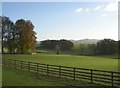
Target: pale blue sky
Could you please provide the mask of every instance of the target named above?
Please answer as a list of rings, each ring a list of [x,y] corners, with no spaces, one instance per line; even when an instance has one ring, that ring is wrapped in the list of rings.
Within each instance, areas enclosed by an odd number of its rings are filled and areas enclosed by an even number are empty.
[[[17,19],[21,19],[31,20],[34,26],[35,26],[35,30],[37,33],[37,40],[54,39],[72,39],[77,40],[86,38],[95,39],[111,38],[117,40],[118,38],[118,18],[117,8],[117,3],[111,2],[113,3],[105,2],[61,2],[35,2],[37,3],[29,2],[3,2],[2,5],[2,15],[10,17],[10,19],[14,21],[14,23]]]

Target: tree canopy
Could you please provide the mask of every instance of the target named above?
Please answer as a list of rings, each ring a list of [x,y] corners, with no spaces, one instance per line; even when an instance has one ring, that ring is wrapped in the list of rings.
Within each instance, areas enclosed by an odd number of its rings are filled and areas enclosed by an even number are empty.
[[[42,47],[40,48],[50,49],[54,49],[55,50],[57,46],[58,49],[58,46],[60,50],[69,50],[73,47],[73,43],[71,41],[62,39],[63,40],[47,40],[41,41],[40,46]]]
[[[115,54],[117,50],[117,42],[111,39],[106,39],[98,41],[97,46],[97,53],[100,54],[107,54],[107,55],[111,54]]]
[[[4,54],[4,49],[8,49],[6,50],[10,53],[31,53],[36,51],[36,36],[35,36],[36,34],[34,30],[34,27],[31,21],[29,20],[20,19],[15,22],[15,25],[9,18],[9,17],[2,16],[1,18],[2,20],[2,51]]]
[[[80,54],[89,55],[107,55],[118,54],[119,53],[119,49],[118,45],[120,44],[119,41],[115,41],[112,39],[103,39],[99,41],[98,40],[97,44],[87,44],[89,45],[84,44],[80,44]]]

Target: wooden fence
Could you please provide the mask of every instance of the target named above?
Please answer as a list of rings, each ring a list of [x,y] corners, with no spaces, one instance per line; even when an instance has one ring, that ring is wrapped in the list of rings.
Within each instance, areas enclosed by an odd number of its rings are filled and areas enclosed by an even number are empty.
[[[80,80],[86,81],[90,83],[92,85],[94,84],[106,86],[119,87],[120,85],[120,72],[105,71],[101,70],[88,69],[84,68],[80,68],[72,67],[62,66],[54,65],[44,64],[32,62],[21,61],[17,60],[9,59],[2,59],[2,64],[9,67],[13,67],[13,68],[25,70],[38,73],[42,73],[48,75],[53,75],[59,77],[59,78],[66,77],[69,79]]]

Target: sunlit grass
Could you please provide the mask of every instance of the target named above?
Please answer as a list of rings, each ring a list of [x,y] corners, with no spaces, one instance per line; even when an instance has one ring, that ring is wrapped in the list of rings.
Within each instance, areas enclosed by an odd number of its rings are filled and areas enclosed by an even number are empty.
[[[41,54],[31,55],[13,54],[9,55],[11,54],[4,54],[3,57],[4,58],[14,59],[26,61],[32,62],[36,62],[48,64],[53,64],[57,65],[70,66],[76,67],[87,68],[96,69],[103,70],[114,71],[118,71],[118,59],[114,59],[115,56],[87,56],[73,55],[59,54],[61,55],[51,54]]]

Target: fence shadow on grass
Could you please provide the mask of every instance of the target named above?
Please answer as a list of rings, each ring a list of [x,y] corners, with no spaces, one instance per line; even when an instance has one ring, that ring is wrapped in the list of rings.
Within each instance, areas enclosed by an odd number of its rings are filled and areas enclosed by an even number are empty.
[[[34,72],[35,73],[35,77],[38,79],[40,79],[40,76],[48,76],[46,77],[50,79],[49,80],[65,84],[65,85],[76,86],[104,86],[115,87],[119,87],[120,83],[120,72],[116,72],[108,71],[98,70],[82,68],[69,67],[65,66],[54,65],[44,64],[32,62],[21,61],[12,59],[2,59],[2,64],[6,66],[15,68],[16,69],[26,70],[30,72]]]

